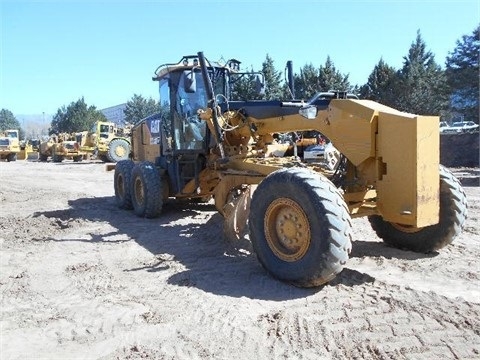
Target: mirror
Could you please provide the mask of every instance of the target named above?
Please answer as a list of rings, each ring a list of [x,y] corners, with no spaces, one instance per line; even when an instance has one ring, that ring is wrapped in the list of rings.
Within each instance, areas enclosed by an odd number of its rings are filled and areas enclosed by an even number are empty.
[[[184,86],[185,92],[190,93],[195,93],[196,91],[196,79],[195,74],[193,70],[190,71],[186,70],[188,71],[184,71],[183,76],[184,74]]]

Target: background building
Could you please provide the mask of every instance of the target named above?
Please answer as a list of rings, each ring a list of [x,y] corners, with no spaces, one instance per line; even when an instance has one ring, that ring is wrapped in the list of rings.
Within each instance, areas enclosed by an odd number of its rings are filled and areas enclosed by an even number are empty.
[[[121,104],[103,109],[100,110],[105,116],[108,120],[109,121],[114,122],[118,125],[124,125],[125,121],[125,118],[124,111],[126,107],[126,103],[122,103],[124,104]]]

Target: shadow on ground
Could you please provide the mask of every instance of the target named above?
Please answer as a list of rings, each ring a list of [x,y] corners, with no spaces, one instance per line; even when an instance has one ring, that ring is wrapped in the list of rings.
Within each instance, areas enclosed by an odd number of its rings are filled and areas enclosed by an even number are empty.
[[[116,206],[114,197],[97,197],[73,200],[69,201],[70,209],[35,213],[34,217],[43,216],[56,219],[59,223],[67,223],[73,219],[82,219],[93,222],[106,222],[116,229],[106,234],[91,234],[91,239],[41,239],[45,241],[77,241],[95,243],[119,243],[133,240],[154,255],[155,260],[148,264],[124,269],[125,272],[138,271],[154,272],[167,270],[171,261],[179,262],[187,269],[170,276],[168,283],[179,286],[195,287],[211,293],[239,297],[244,297],[277,301],[305,297],[318,292],[327,286],[345,285],[351,287],[373,282],[375,279],[368,275],[351,269],[346,269],[327,285],[311,289],[298,288],[274,279],[266,272],[258,261],[247,238],[236,241],[226,241],[223,236],[223,219],[211,204],[173,203],[166,203],[160,218],[150,219],[136,217],[133,212],[120,209]],[[380,242],[357,241],[353,243],[352,257],[377,256],[408,259],[412,260],[431,255],[425,255],[389,248]],[[192,221],[186,224],[182,221],[188,216]],[[115,240],[116,236],[128,240]]]

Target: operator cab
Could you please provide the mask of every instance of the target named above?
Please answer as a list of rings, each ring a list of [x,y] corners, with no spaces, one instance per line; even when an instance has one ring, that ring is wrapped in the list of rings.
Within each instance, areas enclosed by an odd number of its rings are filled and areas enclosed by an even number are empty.
[[[199,118],[198,111],[212,106],[211,101],[224,108],[231,98],[233,84],[246,76],[254,77],[256,81],[256,88],[264,88],[264,78],[262,74],[252,72],[246,73],[240,72],[240,61],[231,58],[224,64],[209,61],[205,59],[206,65],[204,69],[212,86],[206,84],[200,64],[199,56],[195,55],[184,56],[177,64],[165,64],[158,67],[155,72],[154,81],[159,81],[160,105],[160,129],[162,133],[160,145],[160,155],[155,163],[168,174],[170,193],[177,197],[186,196],[190,197],[195,194],[181,192],[189,181],[195,180],[196,189],[199,184],[199,174],[206,166],[206,160],[209,149],[215,145],[215,141],[206,122]]]
[[[92,131],[92,133],[97,133],[97,126],[98,126],[98,129],[99,137],[104,139],[108,139],[111,133],[112,135],[114,131],[114,128],[112,124],[102,124],[96,125],[98,124],[96,122],[93,126]]]
[[[197,150],[201,153],[207,152],[209,136],[205,122],[199,119],[197,111],[208,107],[208,94],[203,81],[201,70],[196,56],[185,56],[179,63],[162,65],[156,71],[157,76],[152,79],[159,81],[160,102],[164,130],[171,136],[172,143],[171,150],[175,152],[189,150]],[[218,99],[228,98],[227,90],[230,68],[213,62],[208,68],[208,73]]]
[[[193,196],[182,192],[182,190],[188,182],[194,179],[198,185],[200,171],[206,167],[206,157],[209,147],[214,145],[212,137],[205,121],[199,119],[198,110],[207,108],[209,99],[207,90],[205,86],[197,56],[184,56],[178,63],[161,65],[156,70],[154,80],[159,82],[160,104],[160,129],[164,141],[160,141],[160,155],[156,161],[157,165],[166,170],[168,174],[170,188],[176,196]],[[231,69],[226,65],[221,65],[217,63],[209,63],[208,74],[218,99],[228,98],[228,82]]]

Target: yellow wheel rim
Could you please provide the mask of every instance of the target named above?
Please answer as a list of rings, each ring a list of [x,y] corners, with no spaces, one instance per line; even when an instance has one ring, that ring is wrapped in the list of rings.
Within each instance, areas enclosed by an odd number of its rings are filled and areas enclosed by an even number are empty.
[[[143,183],[140,178],[136,178],[135,181],[134,190],[135,194],[135,198],[138,204],[140,205],[144,203],[144,188]]]
[[[117,146],[114,151],[117,156],[122,157],[124,156],[126,152],[124,147],[122,146]]]
[[[302,208],[293,200],[286,198],[280,198],[273,201],[267,209],[264,220],[265,233],[266,239],[270,248],[275,254],[279,258],[284,261],[291,262],[299,260],[306,254],[311,242],[310,228],[308,218]]]

